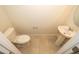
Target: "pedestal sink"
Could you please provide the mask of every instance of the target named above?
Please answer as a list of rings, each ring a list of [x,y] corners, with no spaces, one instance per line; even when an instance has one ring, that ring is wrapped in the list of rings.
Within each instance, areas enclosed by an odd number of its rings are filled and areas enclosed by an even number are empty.
[[[65,38],[72,38],[75,34],[76,32],[69,27],[70,26],[63,25],[62,26],[58,26],[58,30],[60,34],[58,38],[55,43],[57,46],[60,46],[63,42]]]

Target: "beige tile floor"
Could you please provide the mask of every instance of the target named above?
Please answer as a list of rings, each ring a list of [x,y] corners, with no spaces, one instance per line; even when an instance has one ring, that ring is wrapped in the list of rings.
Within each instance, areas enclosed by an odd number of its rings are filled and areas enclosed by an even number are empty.
[[[31,36],[31,38],[30,42],[27,43],[23,45],[16,45],[17,48],[24,54],[51,54],[56,53],[56,51],[60,48],[58,47],[54,44],[56,40],[56,37],[52,37],[40,36]]]

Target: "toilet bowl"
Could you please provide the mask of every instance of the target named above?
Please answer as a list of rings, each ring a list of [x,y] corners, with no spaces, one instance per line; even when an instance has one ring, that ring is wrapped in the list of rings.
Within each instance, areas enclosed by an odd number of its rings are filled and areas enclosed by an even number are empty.
[[[24,44],[30,41],[30,36],[24,34],[20,35],[16,35],[16,33],[13,27],[9,28],[4,32],[4,33],[7,38],[13,43],[22,44]]]
[[[20,36],[16,36],[15,40],[12,42],[19,44],[24,44],[30,41],[30,37],[27,35],[18,35]]]

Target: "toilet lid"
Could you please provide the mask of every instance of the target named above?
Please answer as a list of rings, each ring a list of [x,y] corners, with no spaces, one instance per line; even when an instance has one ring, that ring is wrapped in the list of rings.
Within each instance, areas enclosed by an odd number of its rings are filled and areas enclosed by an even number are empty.
[[[14,43],[23,44],[29,41],[30,39],[31,38],[27,35],[20,35],[18,36],[17,36],[14,42]]]

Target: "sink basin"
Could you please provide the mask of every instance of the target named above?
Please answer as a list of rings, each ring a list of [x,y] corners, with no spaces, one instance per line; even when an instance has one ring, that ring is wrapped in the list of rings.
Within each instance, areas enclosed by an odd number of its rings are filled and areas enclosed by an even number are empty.
[[[74,36],[76,32],[72,30],[69,26],[63,26],[65,25],[61,26],[58,26],[58,29],[59,31],[64,37],[69,38],[73,37]]]

